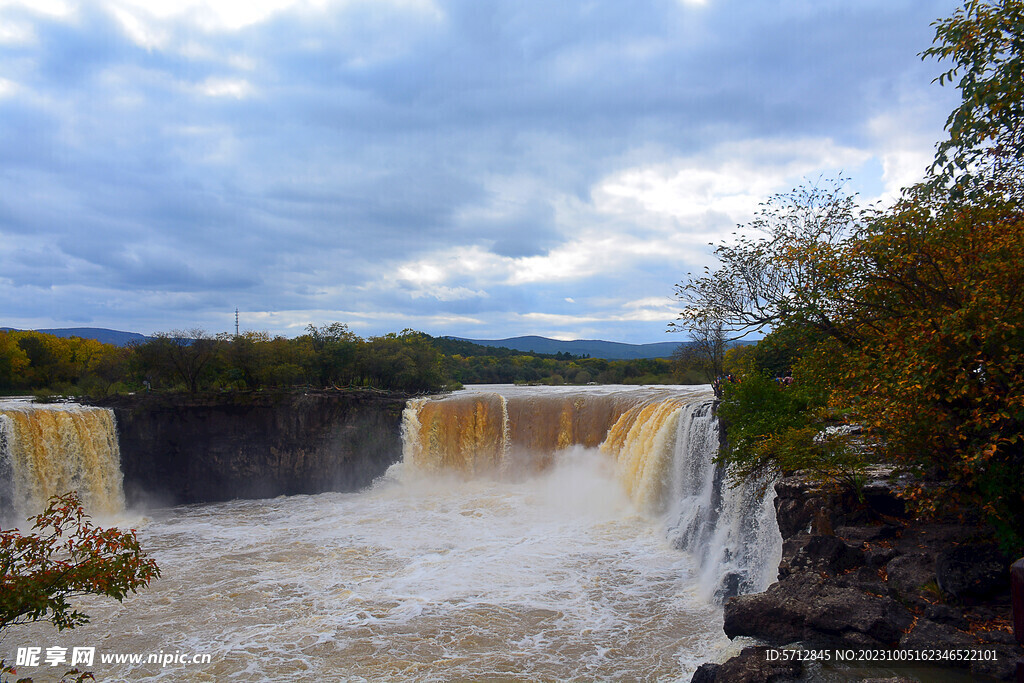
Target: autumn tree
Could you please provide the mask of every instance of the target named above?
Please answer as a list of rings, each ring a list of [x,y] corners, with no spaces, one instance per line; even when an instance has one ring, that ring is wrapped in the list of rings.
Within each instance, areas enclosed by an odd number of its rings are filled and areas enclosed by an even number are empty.
[[[265,332],[245,331],[234,336],[224,333],[217,335],[217,349],[221,356],[221,364],[232,381],[236,384],[240,381],[247,389],[254,390],[260,388],[266,381],[269,373],[270,359],[270,335]]]
[[[15,529],[0,531],[0,634],[13,626],[39,621],[49,621],[59,630],[74,628],[88,622],[90,618],[71,603],[74,598],[87,595],[108,596],[120,601],[160,576],[159,566],[141,548],[134,531],[122,531],[116,528],[103,529],[92,525],[75,492],[52,498],[44,511],[29,520],[33,522],[31,533],[24,534]],[[0,661],[0,673],[14,673],[5,663]]]
[[[676,287],[684,305],[682,320],[720,323],[735,332],[767,328],[796,337],[810,330],[822,339],[800,350],[794,362],[830,393],[829,403],[844,410],[868,427],[885,459],[928,479],[909,494],[921,512],[956,510],[985,517],[1010,553],[1024,548],[1024,279],[1020,264],[1024,262],[1024,174],[1021,170],[1022,49],[1024,45],[1024,4],[1019,0],[993,3],[969,2],[951,18],[937,23],[935,46],[924,54],[954,60],[943,81],[958,77],[963,103],[949,116],[949,139],[939,144],[933,172],[890,208],[856,211],[851,200],[840,193],[809,188],[769,201],[751,227],[756,237],[743,236],[715,250],[723,265]],[[776,420],[773,429],[760,425],[747,455],[761,451],[795,427]],[[743,411],[735,411],[732,419],[744,421]]]
[[[441,354],[431,343],[429,336],[421,332],[407,329],[397,334],[393,333],[371,338],[359,348],[357,363],[358,371],[365,382],[371,386],[388,389],[416,392],[437,390],[443,387],[445,380],[442,374]]]
[[[13,391],[21,386],[25,371],[29,365],[29,359],[23,348],[17,343],[17,339],[13,333],[0,331],[0,393]]]
[[[725,353],[728,347],[728,342],[723,324],[719,321],[705,320],[700,322],[695,321],[685,325],[674,323],[671,328],[685,330],[690,336],[690,342],[678,346],[673,352],[672,359],[677,368],[677,374],[683,376],[690,370],[697,369],[703,377],[704,381],[713,385],[716,395],[720,397],[720,385],[719,380],[724,374]]]
[[[938,145],[935,163],[932,168],[934,179],[946,184],[954,183],[958,195],[966,186],[984,187],[985,183],[973,183],[977,170],[998,167],[1003,174],[1010,169],[1020,180],[1020,164],[1024,149],[1024,28],[1024,3],[1020,0],[999,0],[993,3],[970,0],[950,17],[935,23],[936,33],[933,45],[922,53],[922,58],[934,58],[948,63],[949,69],[937,78],[939,84],[956,82],[962,101],[949,115],[946,124],[949,137]]]
[[[839,179],[802,186],[787,193],[775,195],[764,202],[754,220],[737,233],[735,239],[717,246],[714,253],[720,263],[717,268],[706,267],[702,275],[691,275],[675,287],[676,298],[683,304],[683,310],[669,330],[689,333],[696,340],[719,336],[727,342],[786,323],[815,326],[836,336],[846,334],[837,323],[845,311],[845,300],[841,294],[850,278],[856,275],[847,257],[850,240],[859,225],[859,214],[853,197],[844,192],[844,180]]]

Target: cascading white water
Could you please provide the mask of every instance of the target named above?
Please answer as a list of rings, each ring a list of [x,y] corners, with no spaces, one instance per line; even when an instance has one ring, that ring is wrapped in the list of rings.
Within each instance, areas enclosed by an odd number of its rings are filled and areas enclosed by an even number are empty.
[[[544,469],[566,448],[574,444],[593,445],[614,461],[618,478],[636,505],[659,516],[675,546],[692,554],[700,565],[700,589],[705,598],[721,602],[727,596],[764,590],[772,581],[781,555],[781,540],[773,505],[774,490],[767,481],[750,481],[732,487],[723,466],[715,462],[719,442],[718,423],[709,392],[690,387],[594,389],[566,387],[556,389],[497,387],[479,387],[447,397],[411,401],[405,412],[405,461],[427,471],[451,469],[472,474]],[[491,407],[496,401],[500,408],[500,419]],[[516,416],[515,424],[510,418],[510,409]]]
[[[719,444],[719,426],[710,402],[687,406],[679,423],[670,510],[667,516],[669,535],[676,546],[693,554],[699,561],[701,586],[705,597],[721,600],[729,596],[762,591],[775,580],[782,550],[782,543],[774,508],[774,490],[770,481],[758,479],[732,485],[723,466],[714,462]]]
[[[447,398],[412,401],[404,414],[405,456],[368,490],[171,508],[121,522],[138,528],[140,543],[160,563],[162,578],[124,602],[85,600],[91,624],[58,634],[46,625],[27,626],[9,646],[97,647],[97,678],[108,681],[159,680],[643,680],[688,681],[699,662],[722,659],[739,650],[722,632],[722,612],[713,599],[724,575],[737,585],[757,587],[756,557],[773,545],[760,518],[772,501],[723,486],[712,461],[718,438],[707,390],[688,388],[563,387],[465,391]],[[211,664],[164,667],[150,663],[100,663],[102,653],[162,653],[211,654]],[[49,668],[23,672],[42,677]]]
[[[50,497],[73,491],[77,491],[85,507],[92,514],[115,515],[124,507],[119,449],[114,416],[112,410],[72,404],[35,404],[27,400],[0,400],[0,515],[22,521],[28,516],[42,511]]]

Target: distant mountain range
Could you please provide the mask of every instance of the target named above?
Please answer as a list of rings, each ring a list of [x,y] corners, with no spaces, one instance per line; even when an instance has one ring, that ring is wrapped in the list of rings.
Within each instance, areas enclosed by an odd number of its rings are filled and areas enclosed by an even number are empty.
[[[537,336],[522,336],[496,340],[481,340],[458,337],[448,337],[488,347],[502,347],[524,352],[547,354],[567,353],[577,356],[586,356],[611,360],[624,360],[654,358],[669,358],[681,342],[663,342],[644,344],[633,344],[595,340],[583,340],[563,341]],[[37,331],[64,338],[74,336],[96,340],[105,343],[123,346],[146,341],[147,337],[138,333],[99,328],[71,328],[41,329]],[[0,328],[0,331],[9,331],[15,328]]]
[[[147,341],[148,337],[139,333],[128,332],[99,328],[68,328],[40,329],[35,331],[63,338],[78,337],[85,339],[93,339],[101,342],[118,346],[126,346],[132,343]],[[14,331],[14,328],[0,328],[0,331]]]
[[[681,342],[663,342],[643,344],[633,344],[595,340],[583,340],[561,341],[538,336],[522,336],[497,340],[482,340],[457,337],[452,338],[484,346],[509,348],[520,351],[547,354],[555,354],[565,352],[573,355],[612,360],[625,360],[655,358],[669,358]]]

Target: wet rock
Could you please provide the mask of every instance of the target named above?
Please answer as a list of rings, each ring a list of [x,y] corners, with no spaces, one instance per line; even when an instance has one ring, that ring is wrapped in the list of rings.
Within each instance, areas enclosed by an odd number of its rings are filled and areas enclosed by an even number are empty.
[[[721,580],[715,592],[715,596],[717,601],[721,602],[729,598],[739,595],[742,591],[746,578],[744,575],[738,572],[729,572]]]
[[[910,649],[931,649],[942,650],[977,647],[977,641],[967,634],[949,625],[922,619],[921,618],[910,632],[904,635],[900,642],[900,647]]]
[[[401,417],[408,395],[360,391],[279,392],[191,394],[143,394],[111,397],[94,402],[113,409],[117,420],[125,493],[129,503],[158,501],[166,505],[337,491],[352,491],[364,488],[401,457]]]
[[[936,580],[935,563],[934,556],[924,553],[897,556],[885,565],[888,586],[900,596],[906,598],[917,597],[925,585]]]
[[[897,538],[902,527],[892,524],[887,524],[859,526],[844,526],[838,527],[834,530],[835,535],[849,542],[856,543],[874,543],[880,541],[885,541]]]
[[[976,545],[972,544],[955,547],[939,553],[936,563],[937,584],[945,593],[962,600],[981,600],[1009,590],[1009,563],[994,545]]]
[[[833,573],[839,573],[863,565],[864,561],[864,554],[859,550],[854,548],[835,536],[816,535],[807,537],[788,563],[787,571],[792,572],[804,570],[823,571]],[[780,567],[780,577],[784,573]]]
[[[875,480],[862,487],[861,494],[869,507],[878,514],[890,517],[903,517],[906,513],[905,503],[896,493],[896,488],[889,482],[885,480]]]
[[[951,626],[958,629],[966,629],[970,626],[968,620],[964,618],[962,611],[946,605],[936,604],[928,606],[924,613],[924,618],[937,623]]]
[[[908,610],[889,597],[870,594],[856,588],[827,581],[811,572],[801,572],[773,585],[764,593],[733,598],[725,604],[724,629],[730,638],[742,635],[756,637],[774,644],[783,644],[795,641],[826,642],[838,645],[876,646],[898,644],[902,631],[914,621]]]
[[[716,683],[718,680],[719,672],[722,665],[717,663],[705,663],[700,665],[691,678],[691,683]]]
[[[798,680],[803,671],[802,663],[797,661],[768,661],[766,653],[769,649],[765,647],[749,647],[743,649],[740,654],[721,664],[704,664],[699,667],[691,679],[691,683],[768,683],[774,681]]]
[[[837,584],[851,586],[872,594],[883,594],[886,592],[884,584],[878,570],[872,567],[867,566],[863,566],[837,580]]]
[[[777,496],[775,502],[777,519],[782,537],[786,539],[801,533],[821,533],[827,530],[828,516],[825,510],[831,506],[827,496],[816,490],[816,486],[802,477],[794,476],[781,479],[775,486]]]
[[[1006,631],[996,630],[980,630],[975,635],[980,642],[993,644],[1014,646],[1017,645],[1016,639],[1012,633]],[[1021,652],[1022,656],[1024,656],[1024,651]]]
[[[892,548],[875,548],[865,552],[865,564],[870,567],[876,569],[880,569],[893,559],[899,555],[898,551]]]
[[[986,641],[986,637],[997,640],[1006,640],[1000,636],[993,634],[1000,632],[986,632],[986,636],[979,639],[957,629],[950,625],[937,623],[926,619],[921,619],[910,632],[905,635],[900,644],[900,648],[931,650],[980,649],[996,651],[996,658],[973,661],[950,662],[946,665],[970,670],[973,675],[990,677],[999,680],[1012,680],[1014,676],[1015,660],[1022,652],[1021,647],[998,642]]]
[[[729,637],[750,636],[778,646],[799,642],[811,647],[898,647],[934,649],[982,648],[997,651],[996,660],[942,664],[937,670],[957,666],[977,677],[1013,680],[1017,660],[1024,652],[1004,628],[1011,611],[1005,558],[997,568],[986,543],[967,544],[968,539],[983,538],[986,530],[961,522],[907,520],[886,515],[901,515],[900,503],[894,502],[896,487],[880,478],[872,483],[870,504],[846,492],[831,490],[795,475],[777,483],[776,510],[784,541],[778,581],[762,594],[737,596],[725,602],[724,629]],[[693,680],[731,680],[718,663],[703,670],[714,677]],[[934,604],[941,586],[954,600],[953,604]],[[812,664],[804,669],[801,680],[821,680]],[[1024,559],[1019,570],[1024,588]],[[974,636],[966,631],[984,625]],[[770,680],[756,677],[741,680]]]

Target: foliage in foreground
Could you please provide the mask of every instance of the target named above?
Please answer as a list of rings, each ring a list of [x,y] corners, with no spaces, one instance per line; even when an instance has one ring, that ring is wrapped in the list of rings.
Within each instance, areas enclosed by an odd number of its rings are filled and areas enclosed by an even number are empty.
[[[51,499],[46,509],[33,518],[33,533],[23,534],[15,529],[0,531],[0,631],[11,626],[41,620],[50,621],[59,631],[88,623],[88,616],[72,607],[70,599],[85,595],[105,595],[120,601],[159,576],[159,567],[140,547],[134,530],[105,529],[94,526],[85,513],[76,492]]]
[[[140,547],[134,530],[105,529],[94,526],[85,513],[77,494],[73,492],[52,498],[45,510],[32,518],[32,533],[24,534],[15,529],[0,531],[0,634],[12,626],[39,621],[49,621],[59,630],[74,628],[88,622],[90,617],[70,604],[74,598],[87,595],[105,595],[121,601],[128,595],[147,585],[161,574],[157,565]],[[4,662],[0,661],[0,673],[14,673]]]

